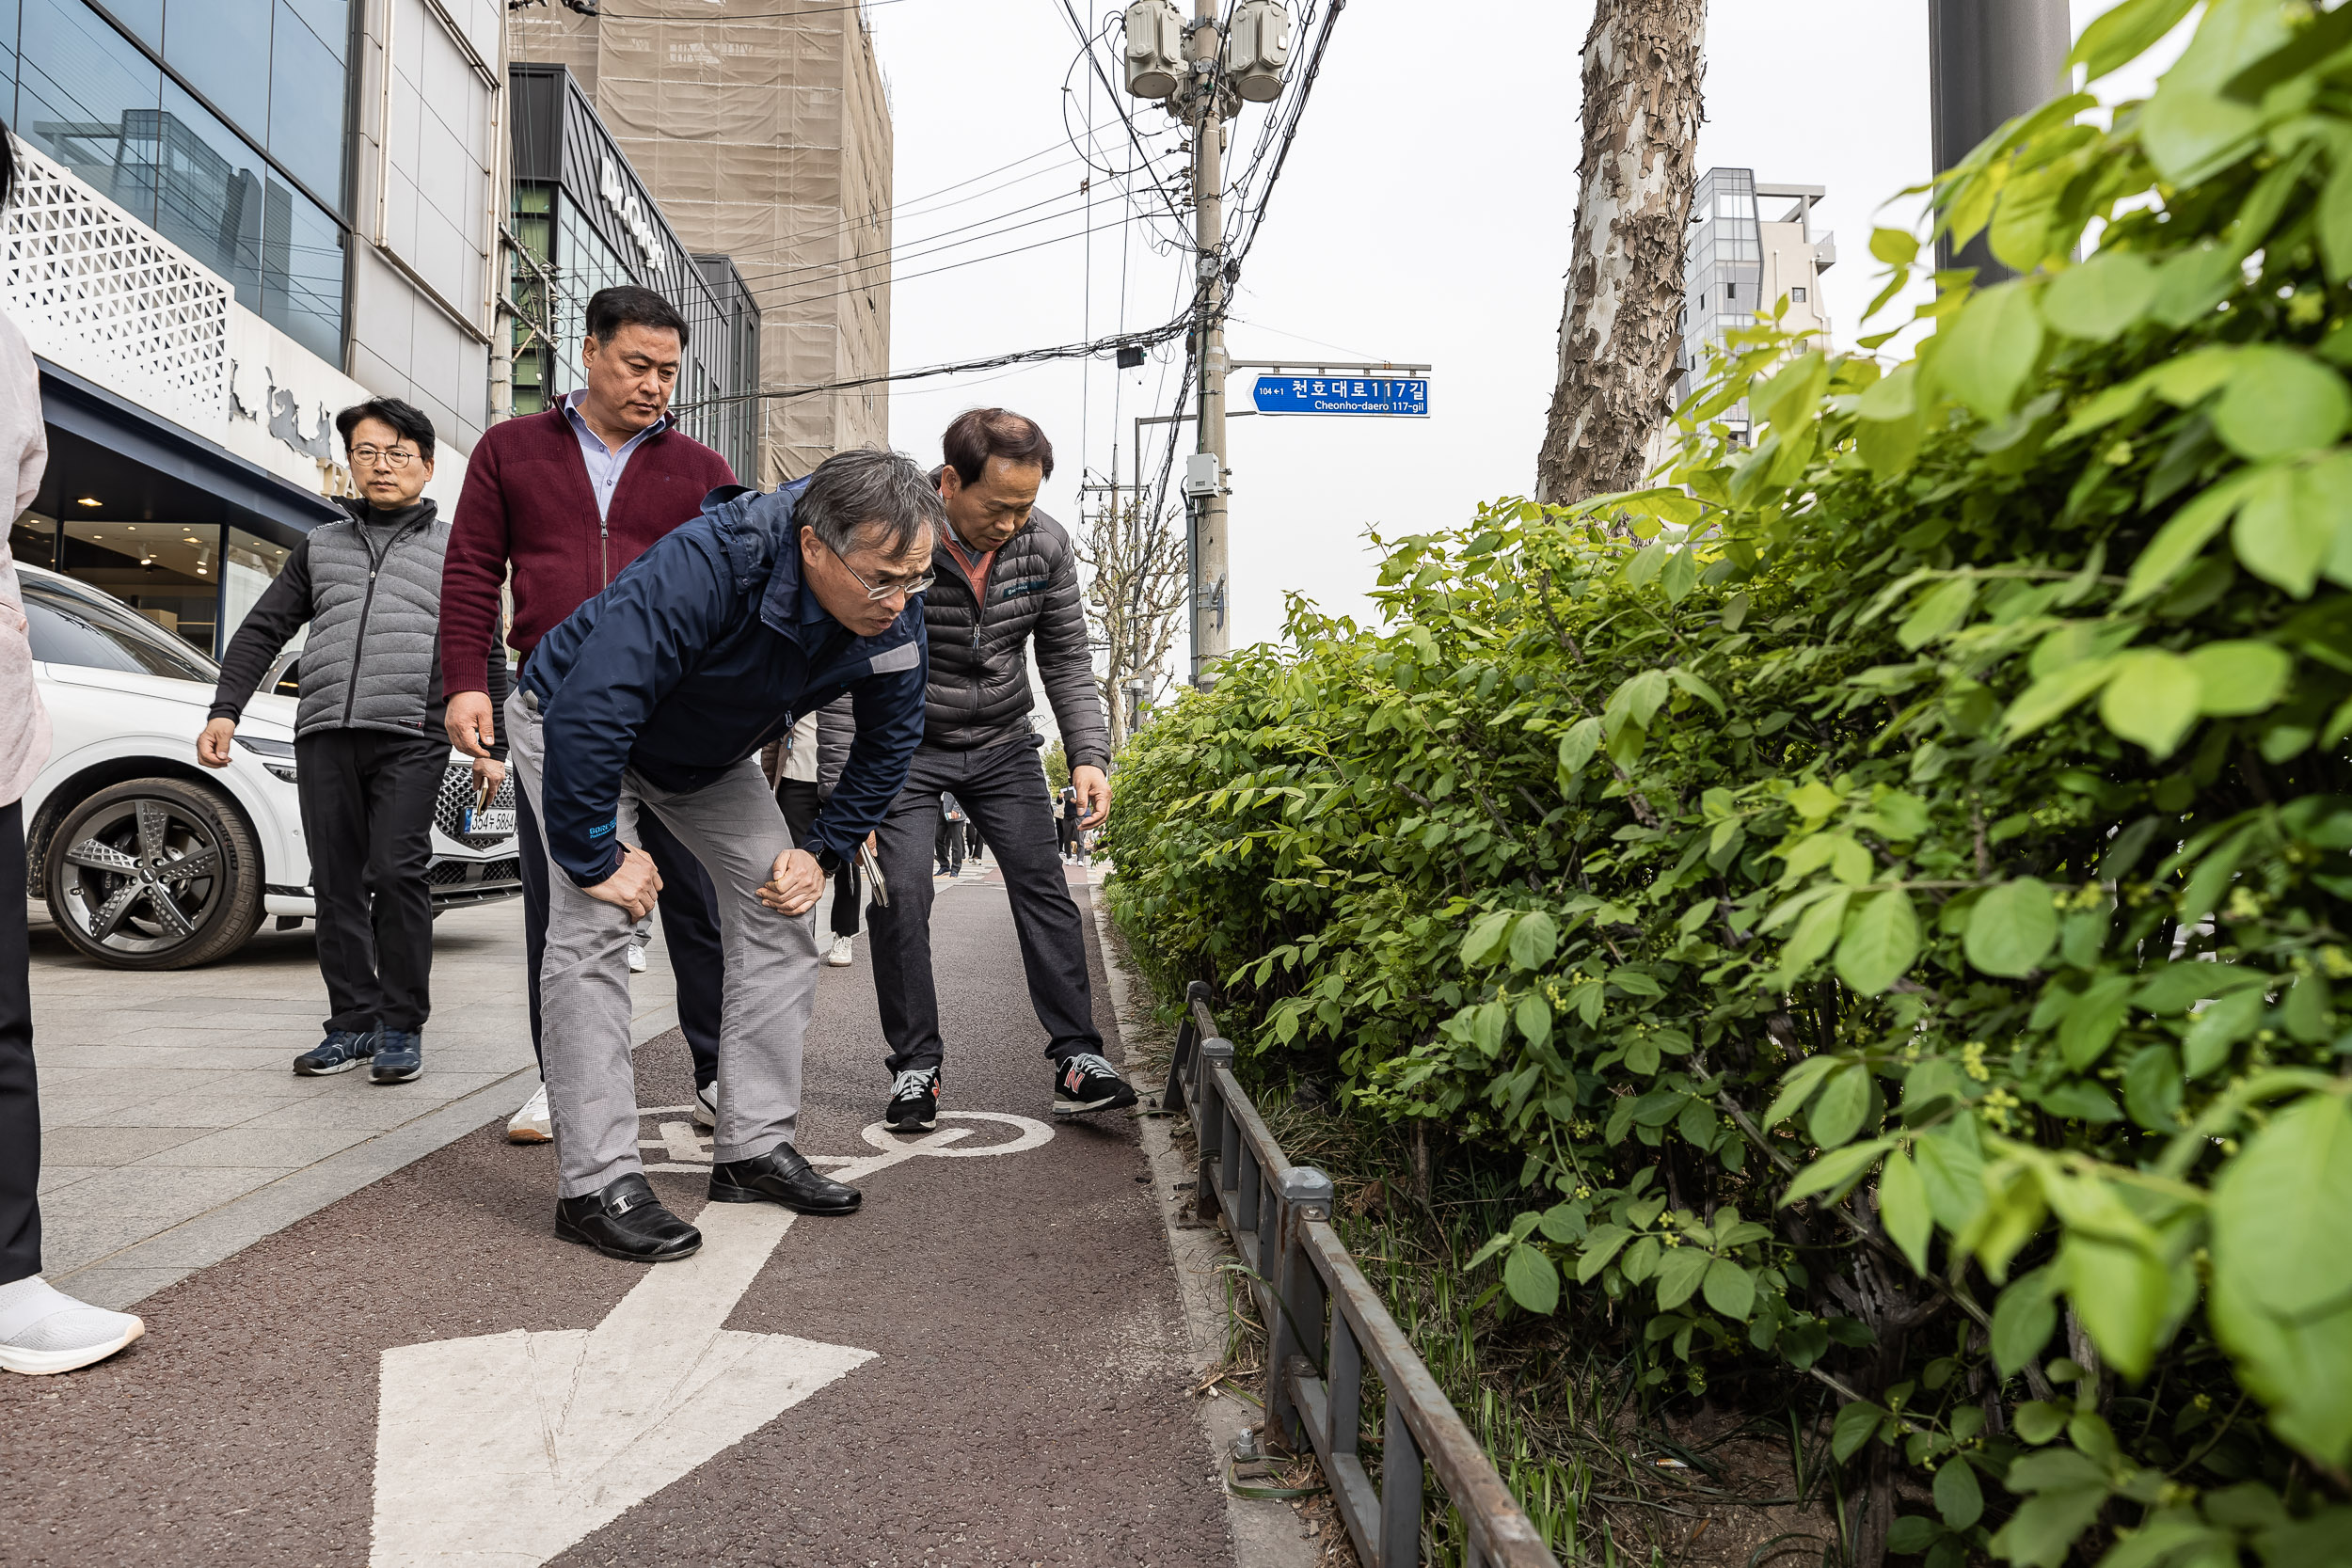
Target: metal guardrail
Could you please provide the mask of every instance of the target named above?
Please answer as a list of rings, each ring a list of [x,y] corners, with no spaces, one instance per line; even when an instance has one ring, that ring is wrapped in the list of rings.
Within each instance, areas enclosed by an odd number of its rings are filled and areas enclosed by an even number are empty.
[[[1333,1184],[1322,1171],[1290,1163],[1230,1069],[1235,1047],[1218,1034],[1203,983],[1190,985],[1162,1106],[1192,1117],[1199,1147],[1197,1209],[1204,1220],[1220,1213],[1252,1279],[1271,1336],[1263,1402],[1268,1428],[1295,1451],[1311,1442],[1341,1516],[1365,1568],[1419,1568],[1426,1496],[1421,1471],[1424,1459],[1467,1528],[1465,1568],[1559,1568],[1541,1537],[1347,1251],[1330,1222]],[[1359,1453],[1363,1373],[1369,1365],[1385,1389],[1381,1469],[1384,1485],[1375,1487]]]

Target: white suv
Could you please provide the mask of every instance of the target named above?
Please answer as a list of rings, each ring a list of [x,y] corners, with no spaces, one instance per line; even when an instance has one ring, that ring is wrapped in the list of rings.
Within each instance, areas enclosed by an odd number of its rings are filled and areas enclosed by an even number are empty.
[[[254,696],[240,721],[228,768],[199,768],[194,754],[219,673],[214,662],[104,592],[52,572],[19,564],[36,680],[56,735],[51,756],[24,800],[31,887],[72,945],[103,963],[128,969],[173,969],[213,961],[239,949],[267,916],[287,929],[316,914],[294,783],[294,700],[266,692]],[[520,892],[511,774],[487,810],[472,814],[470,766],[454,751],[436,807],[430,879],[436,910],[516,896]]]

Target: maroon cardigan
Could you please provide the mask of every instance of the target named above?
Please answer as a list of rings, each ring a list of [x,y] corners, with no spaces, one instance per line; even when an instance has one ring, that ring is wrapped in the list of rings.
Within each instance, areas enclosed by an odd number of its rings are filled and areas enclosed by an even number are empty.
[[[601,529],[578,435],[561,406],[490,427],[472,451],[444,557],[440,643],[445,692],[487,691],[487,658],[497,641],[501,589],[513,563],[514,621],[509,641],[526,657],[540,639],[663,535],[696,515],[707,492],[735,481],[723,456],[674,429],[649,438],[629,456]]]

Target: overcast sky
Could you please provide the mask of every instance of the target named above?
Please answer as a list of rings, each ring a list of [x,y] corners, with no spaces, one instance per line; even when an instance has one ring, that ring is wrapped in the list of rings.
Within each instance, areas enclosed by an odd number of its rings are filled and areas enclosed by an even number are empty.
[[[1361,616],[1375,569],[1365,531],[1400,534],[1466,521],[1482,499],[1528,492],[1550,392],[1576,191],[1580,104],[1578,52],[1592,14],[1589,0],[1489,0],[1473,10],[1358,0],[1345,9],[1235,298],[1229,347],[1237,361],[1323,357],[1432,363],[1429,419],[1239,418],[1231,424],[1233,642],[1278,637],[1287,592]],[[897,223],[892,361],[900,370],[1100,337],[1167,322],[1179,305],[1185,268],[1097,173],[1089,211],[1065,123],[1110,170],[1139,162],[1104,90],[1086,71],[1064,0],[888,0],[871,12],[895,109]],[[1823,280],[1836,337],[1846,344],[1881,280],[1866,242],[1884,205],[1930,173],[1925,0],[1721,0],[1709,8],[1704,126],[1697,166],[1750,166],[1760,181],[1826,186],[1816,222],[1836,235],[1840,261]],[[1071,361],[901,385],[891,400],[894,443],[931,459],[946,420],[975,404],[1003,404],[1039,419],[1057,446],[1047,509],[1074,525],[1080,474],[1133,476],[1134,415],[1168,411],[1182,354],[1172,347],[1138,372]],[[1147,148],[1171,150],[1180,138],[1163,111],[1125,100]],[[1247,155],[1269,109],[1250,105],[1238,126],[1237,157]],[[1114,11],[1104,0],[1071,0],[1096,25]],[[2105,87],[2143,93],[2150,72],[2132,71]],[[2107,0],[2074,0],[2077,28]],[[1248,406],[1246,376],[1234,376],[1234,407]]]

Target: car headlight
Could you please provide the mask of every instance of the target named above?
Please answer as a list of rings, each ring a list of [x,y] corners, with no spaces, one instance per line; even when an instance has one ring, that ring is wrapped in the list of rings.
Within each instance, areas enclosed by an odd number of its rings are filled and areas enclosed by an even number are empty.
[[[266,771],[277,778],[291,784],[296,783],[297,775],[295,767],[290,764],[264,762],[263,766]]]

